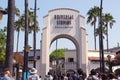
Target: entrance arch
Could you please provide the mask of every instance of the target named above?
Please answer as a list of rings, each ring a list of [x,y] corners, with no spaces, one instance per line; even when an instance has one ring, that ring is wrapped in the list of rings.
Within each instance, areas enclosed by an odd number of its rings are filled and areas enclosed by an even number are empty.
[[[41,43],[41,49],[40,60],[41,58],[40,63],[40,74],[44,79],[44,76],[48,73],[49,69],[49,50],[51,43],[55,40],[59,38],[66,38],[70,40],[74,43],[76,47],[77,61],[77,68],[81,68],[87,73],[88,70],[87,69],[88,63],[87,65],[88,61],[87,54],[86,54],[88,50],[87,51],[86,44],[87,46],[86,35],[86,30],[84,24],[84,17],[80,15],[79,11],[73,9],[67,8],[58,8],[56,9],[50,10],[47,15],[43,17],[44,27],[42,31],[41,38],[42,36]]]
[[[53,42],[57,39],[60,38],[64,38],[68,39],[73,42],[76,48],[79,46],[76,40],[77,39],[73,39],[75,38],[67,34],[59,34],[61,35],[57,35],[57,36],[52,39],[54,40],[51,40],[51,42],[50,46],[52,43]]]

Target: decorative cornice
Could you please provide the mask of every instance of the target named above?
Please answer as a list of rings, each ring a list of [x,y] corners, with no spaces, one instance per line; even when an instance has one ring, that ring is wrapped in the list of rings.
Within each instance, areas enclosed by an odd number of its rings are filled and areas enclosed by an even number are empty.
[[[48,11],[50,12],[58,10],[71,10],[79,13],[79,11],[74,9],[68,8],[58,8],[54,9]]]

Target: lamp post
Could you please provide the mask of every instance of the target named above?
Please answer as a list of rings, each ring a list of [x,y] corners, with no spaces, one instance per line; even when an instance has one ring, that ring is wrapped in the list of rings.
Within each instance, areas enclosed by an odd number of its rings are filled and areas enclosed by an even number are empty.
[[[34,7],[34,46],[33,44],[34,52],[34,60],[33,67],[37,68],[36,67],[36,58],[35,60],[36,56],[36,10],[40,10],[38,9],[40,8],[37,9],[37,0],[35,0]]]
[[[33,45],[34,51],[34,58],[36,57],[36,5],[37,1],[35,0],[34,9],[34,47]],[[37,68],[36,67],[36,61],[34,60],[33,65],[33,67]]]
[[[25,39],[24,43],[25,41],[24,46],[25,46],[24,49],[24,62],[23,71],[23,75],[22,80],[26,80],[27,78],[27,71],[28,67],[27,69],[28,65],[28,54],[30,50],[30,47],[28,45],[28,0],[25,0]]]
[[[37,0],[35,0],[34,5],[34,9],[31,8],[29,9],[34,10],[34,27],[33,38],[34,36],[33,41],[33,52],[34,50],[33,57],[34,55],[33,67],[36,68],[36,60],[37,62],[36,55],[36,10],[39,10],[39,8],[37,8]]]
[[[108,60],[109,69],[109,73],[113,72],[112,71],[112,67],[111,56],[109,55],[107,56]]]
[[[104,59],[104,55],[103,44],[103,38],[102,25],[103,25],[102,18],[102,6],[103,0],[101,0],[100,5],[100,13],[99,17],[100,15],[99,20],[99,44],[100,58],[100,71],[101,73],[105,73]]]
[[[24,47],[24,51],[25,53],[24,57],[24,61],[23,74],[23,80],[27,80],[28,67],[28,55],[30,51],[30,48],[32,48],[28,45]]]

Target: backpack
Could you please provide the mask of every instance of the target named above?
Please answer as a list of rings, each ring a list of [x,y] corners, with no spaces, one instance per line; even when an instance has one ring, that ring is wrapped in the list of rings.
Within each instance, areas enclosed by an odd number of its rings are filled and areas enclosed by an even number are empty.
[[[37,76],[33,75],[32,75],[28,77],[28,80],[38,80]]]

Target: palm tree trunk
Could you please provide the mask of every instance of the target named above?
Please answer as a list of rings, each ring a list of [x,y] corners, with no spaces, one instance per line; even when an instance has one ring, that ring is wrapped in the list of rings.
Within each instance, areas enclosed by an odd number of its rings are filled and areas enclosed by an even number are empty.
[[[96,24],[94,22],[94,46],[96,51],[96,36],[95,32],[96,28]]]
[[[34,9],[34,38],[33,42],[34,40],[33,44],[34,42],[33,48],[34,46],[34,60],[33,67],[36,67],[36,58],[35,60],[36,52],[36,2],[38,1],[35,0]]]
[[[13,61],[12,63],[13,59],[12,57],[13,51],[14,37],[14,17],[15,19],[14,12],[15,4],[15,0],[8,0],[8,20],[7,27],[8,25],[7,30],[7,36],[6,49],[6,54],[5,59],[6,57],[5,63],[5,67],[10,69],[11,73],[13,69]]]
[[[20,30],[18,30],[17,39],[17,41],[16,52],[18,52],[18,48],[19,40],[19,36]]]
[[[106,37],[107,49],[107,53],[109,48],[108,37],[108,23],[106,23],[106,32],[107,32]]]

